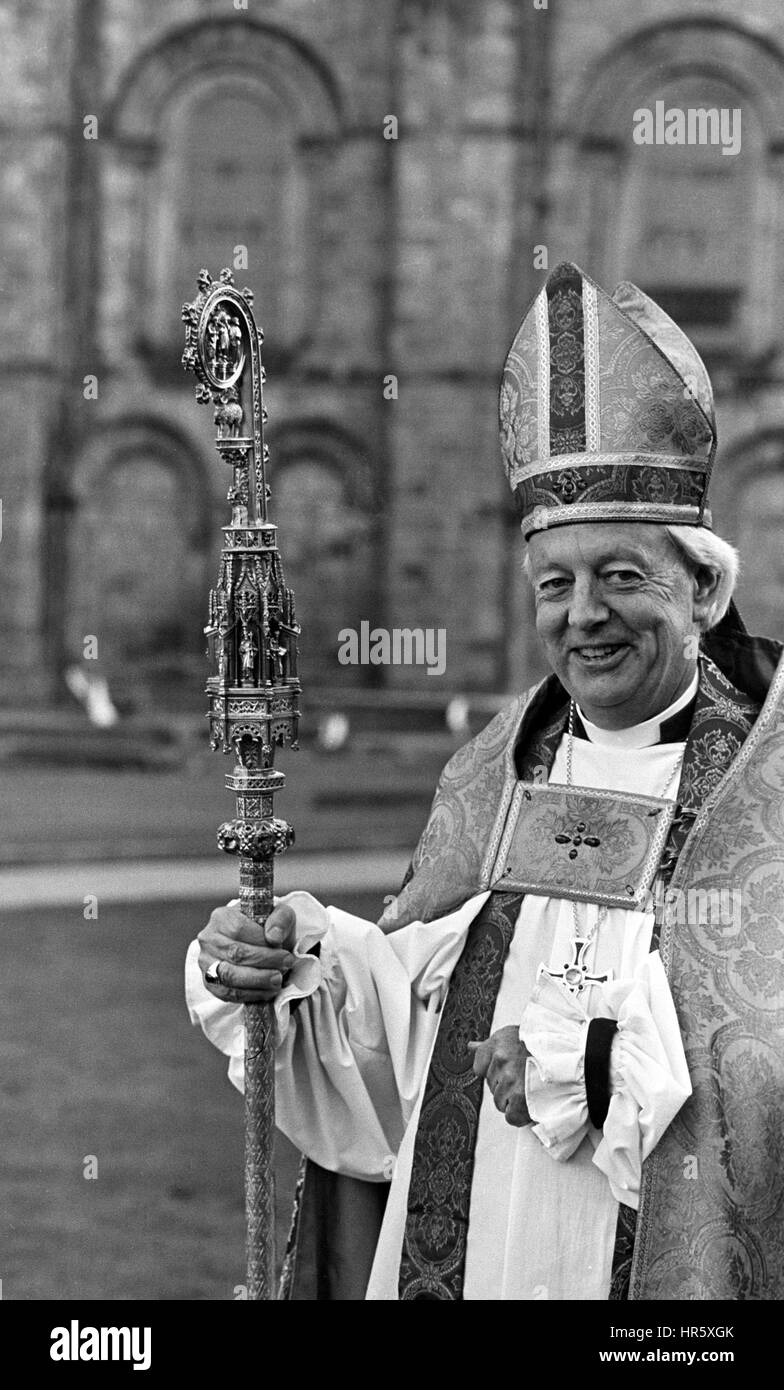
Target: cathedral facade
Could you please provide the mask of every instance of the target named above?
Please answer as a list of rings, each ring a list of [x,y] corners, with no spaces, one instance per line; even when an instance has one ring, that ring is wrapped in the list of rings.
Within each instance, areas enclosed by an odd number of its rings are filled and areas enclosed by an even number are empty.
[[[405,0],[10,0],[1,8],[4,196],[0,213],[4,317],[0,378],[5,426],[0,551],[0,701],[9,708],[57,702],[68,665],[92,661],[139,706],[198,688],[203,676],[203,610],[229,514],[207,414],[198,410],[181,368],[183,300],[193,298],[198,270],[232,268],[238,286],[250,285],[265,338],[273,515],[303,628],[301,667],[304,683],[422,692],[511,691],[543,674],[521,562],[523,549],[499,459],[496,392],[506,351],[530,300],[558,259],[574,259],[607,288],[629,277],[660,301],[701,348],[716,388],[720,445],[711,493],[715,528],[740,547],[745,567],[737,598],[748,627],[784,638],[784,275],[784,12],[774,0],[691,0]],[[417,663],[340,664],[341,633],[370,628],[445,631],[446,668],[435,680]],[[692,140],[666,136],[670,111],[734,113],[737,149],[702,125]],[[652,140],[639,139],[643,113],[650,112]]]

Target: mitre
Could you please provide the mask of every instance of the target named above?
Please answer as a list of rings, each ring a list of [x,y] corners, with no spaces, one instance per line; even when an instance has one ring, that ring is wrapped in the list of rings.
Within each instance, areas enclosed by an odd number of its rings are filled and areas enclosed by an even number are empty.
[[[610,296],[573,263],[565,262],[554,269],[526,313],[506,360],[500,394],[501,445],[507,476],[518,506],[526,539],[537,529],[578,522],[642,521],[711,527],[707,490],[717,442],[712,390],[706,368],[692,343],[670,317],[636,285],[623,281]]]

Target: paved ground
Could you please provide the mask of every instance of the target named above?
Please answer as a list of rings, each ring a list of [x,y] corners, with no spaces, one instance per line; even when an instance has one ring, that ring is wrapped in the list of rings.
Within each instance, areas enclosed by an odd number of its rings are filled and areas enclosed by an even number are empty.
[[[80,913],[40,910],[7,914],[3,924],[0,1005],[0,1090],[3,1113],[3,1160],[0,1170],[0,1272],[3,1299],[231,1299],[244,1279],[244,1224],[242,1198],[242,1100],[226,1079],[225,1061],[190,1024],[182,996],[182,962],[187,943],[215,904],[212,900],[182,904],[101,905],[98,921],[85,921]],[[297,1157],[283,1140],[278,1149],[278,1238],[283,1248]],[[346,895],[341,905],[364,916],[375,913],[375,896]],[[97,1178],[88,1178],[91,1155],[97,1163]]]
[[[0,1165],[0,1276],[3,1299],[230,1299],[244,1279],[244,1220],[242,1190],[242,1101],[226,1079],[224,1061],[190,1025],[182,996],[182,962],[187,943],[216,903],[236,894],[236,865],[215,848],[215,826],[233,813],[233,797],[222,784],[232,760],[210,754],[200,742],[151,768],[85,765],[57,731],[52,744],[20,759],[0,740],[0,1088],[3,1118],[3,1161]],[[456,744],[444,735],[398,739],[364,737],[346,752],[321,754],[312,746],[278,760],[289,779],[275,806],[296,828],[297,847],[279,861],[275,880],[279,891],[302,886],[374,920],[399,882],[426,817],[438,773]],[[298,1157],[283,1140],[279,1146],[278,1240],[283,1248]],[[98,918],[83,915],[87,894],[96,899]]]

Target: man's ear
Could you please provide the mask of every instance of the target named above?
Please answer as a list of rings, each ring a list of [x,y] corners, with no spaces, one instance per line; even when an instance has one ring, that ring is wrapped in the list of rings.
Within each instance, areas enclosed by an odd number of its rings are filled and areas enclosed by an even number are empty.
[[[707,566],[702,565],[697,567],[693,575],[693,618],[702,628],[716,596],[720,581],[719,573]]]

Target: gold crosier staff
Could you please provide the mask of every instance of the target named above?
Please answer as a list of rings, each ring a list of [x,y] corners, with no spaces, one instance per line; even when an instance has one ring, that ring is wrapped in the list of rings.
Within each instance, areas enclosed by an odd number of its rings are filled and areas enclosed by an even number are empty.
[[[217,454],[232,473],[227,499],[232,505],[230,525],[224,526],[217,585],[210,593],[206,632],[215,672],[207,679],[211,749],[235,753],[236,764],[225,785],[236,794],[236,818],[219,826],[218,843],[225,852],[239,856],[240,910],[262,924],[273,907],[273,858],[293,843],[293,828],[273,815],[273,796],[286,780],[273,766],[275,744],[297,746],[300,685],[297,675],[297,626],[292,591],[286,587],[273,524],[267,519],[269,449],[264,442],[263,370],[259,345],[264,337],[254,321],[251,292],[234,288],[232,272],[225,268],[215,282],[206,270],[199,271],[197,299],[182,306],[187,338],[182,364],[197,376],[196,400],[213,403]],[[274,1203],[274,1066],[272,1005],[246,1005],[245,1102],[245,1173],[248,1298],[262,1300],[276,1298]]]

